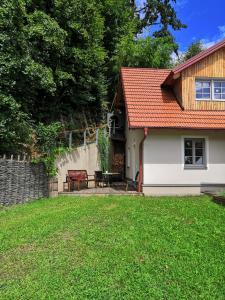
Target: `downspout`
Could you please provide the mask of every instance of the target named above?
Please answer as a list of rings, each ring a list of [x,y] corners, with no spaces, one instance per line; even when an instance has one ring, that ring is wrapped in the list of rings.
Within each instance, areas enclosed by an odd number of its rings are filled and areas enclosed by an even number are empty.
[[[148,129],[146,126],[144,129],[144,136],[139,145],[139,177],[138,188],[138,192],[141,192],[143,181],[143,148],[144,142],[148,134]]]

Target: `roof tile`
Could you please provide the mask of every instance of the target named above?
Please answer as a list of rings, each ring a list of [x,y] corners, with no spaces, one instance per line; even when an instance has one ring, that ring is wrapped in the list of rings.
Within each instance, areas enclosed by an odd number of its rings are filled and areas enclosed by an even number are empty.
[[[161,69],[139,68],[122,68],[121,71],[122,84],[124,92],[125,101],[128,117],[129,127],[132,128],[142,127],[161,128],[169,128],[212,129],[225,129],[225,111],[199,111],[183,110],[178,103],[174,94],[167,89],[163,89],[161,86],[172,70]]]

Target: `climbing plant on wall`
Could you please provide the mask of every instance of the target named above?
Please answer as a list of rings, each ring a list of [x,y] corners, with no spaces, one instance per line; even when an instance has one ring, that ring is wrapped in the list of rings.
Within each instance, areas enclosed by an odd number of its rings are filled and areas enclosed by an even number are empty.
[[[108,171],[109,165],[109,138],[107,130],[104,127],[103,129],[99,129],[98,139],[98,143],[99,159],[100,167],[103,172]]]

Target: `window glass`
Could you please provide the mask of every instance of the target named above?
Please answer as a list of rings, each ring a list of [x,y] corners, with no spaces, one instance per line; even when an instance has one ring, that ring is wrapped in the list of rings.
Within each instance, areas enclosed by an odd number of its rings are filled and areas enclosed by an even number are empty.
[[[205,140],[203,139],[194,138],[190,139],[186,138],[184,141],[184,160],[185,166],[190,167],[204,167],[205,165]]]
[[[217,101],[225,100],[225,80],[218,80],[214,79],[208,80],[204,80],[198,79],[200,80],[196,80],[195,89],[196,95],[196,99],[199,100],[219,100]]]
[[[214,80],[214,99],[218,99],[218,100],[220,99],[225,100],[225,81],[218,81]]]
[[[203,157],[196,157],[195,159],[195,163],[198,165],[203,165]]]
[[[196,83],[196,98],[199,99],[210,99],[211,97],[211,82],[209,81],[197,80]]]

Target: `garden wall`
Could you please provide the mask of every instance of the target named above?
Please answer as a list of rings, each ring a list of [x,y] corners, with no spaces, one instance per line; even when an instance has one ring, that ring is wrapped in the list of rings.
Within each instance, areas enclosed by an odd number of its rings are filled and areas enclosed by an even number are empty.
[[[78,147],[70,151],[70,152],[59,156],[56,162],[56,166],[58,170],[58,191],[61,192],[63,191],[63,184],[66,180],[66,176],[68,172],[68,170],[87,170],[88,174],[93,175],[95,171],[100,169],[99,165],[98,154],[98,148],[95,142],[90,144]]]
[[[0,159],[0,204],[9,204],[22,203],[32,199],[37,199],[49,196],[48,195],[48,178],[46,173],[45,166],[41,163],[35,164],[28,161],[13,160],[13,159],[8,160],[3,158],[4,159]]]

